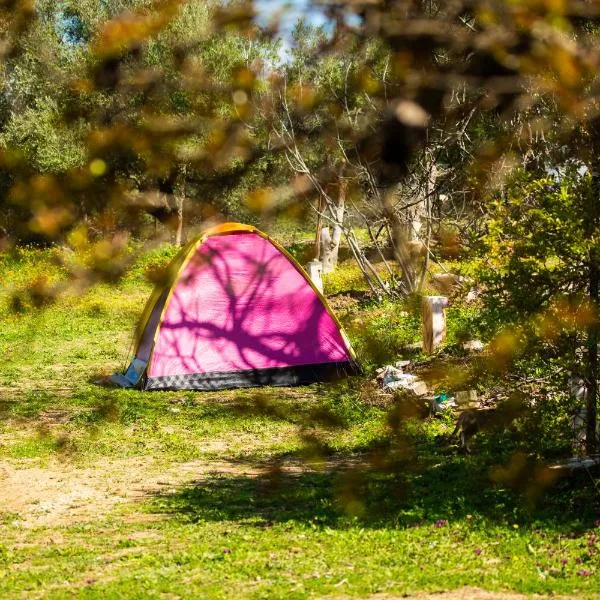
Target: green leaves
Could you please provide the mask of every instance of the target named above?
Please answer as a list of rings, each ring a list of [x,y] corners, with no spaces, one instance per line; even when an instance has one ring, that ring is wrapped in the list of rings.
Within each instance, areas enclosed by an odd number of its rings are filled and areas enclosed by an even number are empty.
[[[590,243],[582,226],[586,216],[585,198],[590,184],[589,177],[580,176],[575,172],[568,172],[562,179],[547,177],[537,178],[523,174],[517,176],[491,207],[488,233],[484,238],[480,261],[480,276],[490,288],[488,297],[492,297],[514,313],[530,314],[547,305],[551,297],[562,294],[576,295],[585,288],[586,282],[583,266],[587,259]]]

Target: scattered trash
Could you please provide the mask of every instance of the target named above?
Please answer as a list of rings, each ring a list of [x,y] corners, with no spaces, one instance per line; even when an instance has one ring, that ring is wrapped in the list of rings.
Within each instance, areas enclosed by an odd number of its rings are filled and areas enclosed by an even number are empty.
[[[376,379],[381,382],[384,387],[387,382],[391,381],[395,377],[399,377],[403,375],[402,369],[395,367],[391,365],[387,365],[384,367],[382,367],[376,370],[377,375]]]
[[[400,387],[406,388],[413,384],[417,377],[411,374],[404,374],[401,370],[391,367],[385,375],[384,373],[383,384],[384,389],[394,390]]]
[[[465,351],[478,352],[483,351],[484,347],[484,344],[479,340],[471,340],[466,342],[462,344],[462,346]]]
[[[410,361],[403,360],[396,363],[396,366],[388,365],[377,370],[377,381],[379,381],[385,391],[391,391],[401,389],[405,389],[411,391],[420,397],[428,394],[427,385],[415,375],[408,373],[404,373],[401,367],[406,367],[410,365]]]
[[[456,403],[454,397],[449,397],[448,394],[439,394],[432,397],[431,402],[431,411],[433,415],[447,410],[456,407]]]
[[[479,297],[479,293],[477,289],[473,288],[471,288],[467,294],[465,300],[466,303],[474,302]]]

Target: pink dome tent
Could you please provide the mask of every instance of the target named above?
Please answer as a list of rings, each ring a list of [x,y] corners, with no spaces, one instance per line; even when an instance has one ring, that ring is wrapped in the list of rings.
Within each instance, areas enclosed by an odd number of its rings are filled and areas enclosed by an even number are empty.
[[[360,373],[360,367],[338,320],[302,268],[288,253],[265,234],[250,226],[234,223],[227,223],[208,230],[185,247],[173,260],[169,267],[165,284],[156,287],[145,308],[139,324],[134,358],[126,373],[113,375],[111,381],[124,387],[140,386],[147,390],[212,390],[269,385],[286,386],[306,384]]]

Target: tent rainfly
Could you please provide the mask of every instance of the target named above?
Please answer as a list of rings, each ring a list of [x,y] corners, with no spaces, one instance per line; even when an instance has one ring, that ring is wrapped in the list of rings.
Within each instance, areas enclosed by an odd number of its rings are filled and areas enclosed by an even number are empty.
[[[250,226],[234,223],[225,223],[208,230],[188,244],[169,265],[164,283],[157,285],[144,310],[137,330],[134,357],[125,374],[114,374],[110,381],[123,387],[140,387],[146,390],[214,390],[242,387],[301,385],[358,374],[361,370],[348,340],[326,301],[294,258],[265,234]]]

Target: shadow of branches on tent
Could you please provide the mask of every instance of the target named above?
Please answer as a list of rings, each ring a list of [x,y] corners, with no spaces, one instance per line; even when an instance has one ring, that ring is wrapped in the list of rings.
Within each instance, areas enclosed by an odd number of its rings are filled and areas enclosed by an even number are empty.
[[[164,374],[225,372],[328,363],[347,360],[347,349],[334,320],[304,277],[274,245],[258,235],[233,234],[223,237],[210,237],[202,245],[184,269],[172,292],[154,349],[150,377]]]

